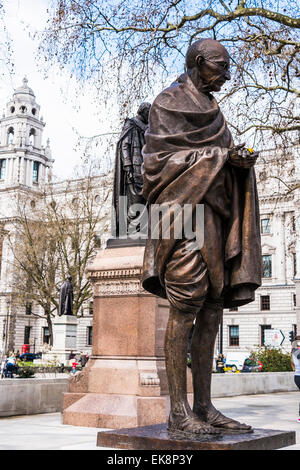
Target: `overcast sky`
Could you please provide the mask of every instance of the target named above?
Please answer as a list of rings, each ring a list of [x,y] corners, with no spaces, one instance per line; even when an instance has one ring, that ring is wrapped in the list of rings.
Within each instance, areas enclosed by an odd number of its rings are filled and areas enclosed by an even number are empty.
[[[26,76],[28,80],[28,86],[32,88],[35,94],[37,103],[41,106],[41,115],[46,123],[43,138],[44,146],[49,137],[52,155],[55,160],[54,167],[54,172],[59,178],[71,177],[74,166],[80,163],[81,152],[74,150],[79,135],[88,137],[105,131],[106,124],[101,122],[101,116],[95,105],[95,97],[87,84],[79,84],[81,92],[81,99],[77,97],[78,84],[70,78],[68,71],[59,72],[58,67],[52,67],[46,78],[36,62],[36,52],[38,43],[31,39],[28,32],[43,29],[47,16],[46,10],[51,0],[4,0],[5,16],[5,23],[12,43],[14,74],[10,75],[7,68],[2,64],[0,87],[0,114],[11,97],[15,88],[21,86],[23,77]],[[102,149],[98,149],[100,159]]]

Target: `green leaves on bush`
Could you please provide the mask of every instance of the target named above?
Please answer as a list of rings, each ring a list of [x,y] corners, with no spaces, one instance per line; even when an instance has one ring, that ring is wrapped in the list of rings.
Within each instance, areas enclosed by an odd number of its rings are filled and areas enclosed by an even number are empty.
[[[35,372],[34,371],[31,367],[21,367],[23,368],[19,368],[18,371],[17,376],[18,374],[19,378],[31,378],[33,377]]]
[[[275,372],[292,371],[291,361],[290,354],[284,352],[280,349],[272,349],[267,347],[263,347],[256,351],[252,351],[251,356],[257,358],[255,359],[260,360],[263,365],[261,372]]]

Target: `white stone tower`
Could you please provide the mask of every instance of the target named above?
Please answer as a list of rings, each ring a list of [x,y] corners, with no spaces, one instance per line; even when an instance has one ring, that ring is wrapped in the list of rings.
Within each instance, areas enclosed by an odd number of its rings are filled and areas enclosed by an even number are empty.
[[[51,178],[51,170],[53,162],[49,145],[49,139],[45,148],[42,145],[42,135],[45,124],[40,116],[40,107],[36,102],[33,90],[29,87],[27,78],[23,78],[22,86],[16,89],[11,100],[6,104],[6,111],[0,121],[0,189],[22,186],[39,189],[46,183],[50,182]]]

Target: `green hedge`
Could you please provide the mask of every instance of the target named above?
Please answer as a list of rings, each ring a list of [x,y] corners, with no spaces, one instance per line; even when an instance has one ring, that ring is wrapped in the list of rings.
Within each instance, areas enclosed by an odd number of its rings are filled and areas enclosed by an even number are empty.
[[[290,355],[289,353],[285,353],[280,349],[274,349],[266,347],[262,347],[257,351],[253,351],[251,354],[252,357],[260,360],[263,366],[260,372],[276,372],[293,371],[291,363]]]
[[[35,372],[34,368],[28,367],[21,367],[23,368],[19,368],[18,371],[17,376],[18,374],[19,378],[33,378]]]
[[[38,365],[28,362],[26,363],[20,363],[23,365],[19,365],[17,375],[21,378],[29,378],[33,377],[35,373],[62,373],[71,372],[72,368],[71,366],[44,366]],[[77,365],[76,369],[77,371],[82,369],[82,367]]]

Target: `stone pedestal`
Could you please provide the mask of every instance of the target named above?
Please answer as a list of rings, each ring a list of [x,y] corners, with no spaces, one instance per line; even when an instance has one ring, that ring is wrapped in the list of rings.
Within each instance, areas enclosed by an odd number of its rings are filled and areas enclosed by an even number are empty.
[[[94,290],[94,307],[92,355],[83,371],[70,379],[68,393],[64,394],[63,423],[73,425],[114,428],[131,427],[161,423],[166,421],[167,396],[168,392],[164,358],[164,338],[169,308],[168,302],[145,292],[141,286],[141,279],[144,249],[142,246],[106,248],[98,253],[92,265],[88,268],[87,273]]]
[[[53,347],[50,353],[47,354],[47,356],[56,357],[59,362],[64,364],[68,361],[70,352],[75,351],[76,349],[77,326],[78,322],[77,317],[70,315],[63,315],[55,317],[53,324]]]
[[[183,433],[174,433],[168,432],[166,423],[150,426],[145,426],[137,428],[125,429],[114,431],[98,432],[97,443],[98,447],[107,447],[116,449],[137,450],[170,450],[175,451],[198,450],[272,450],[290,446],[296,444],[296,433],[291,431],[256,429],[251,433],[240,434],[232,433],[216,435],[186,435]]]

